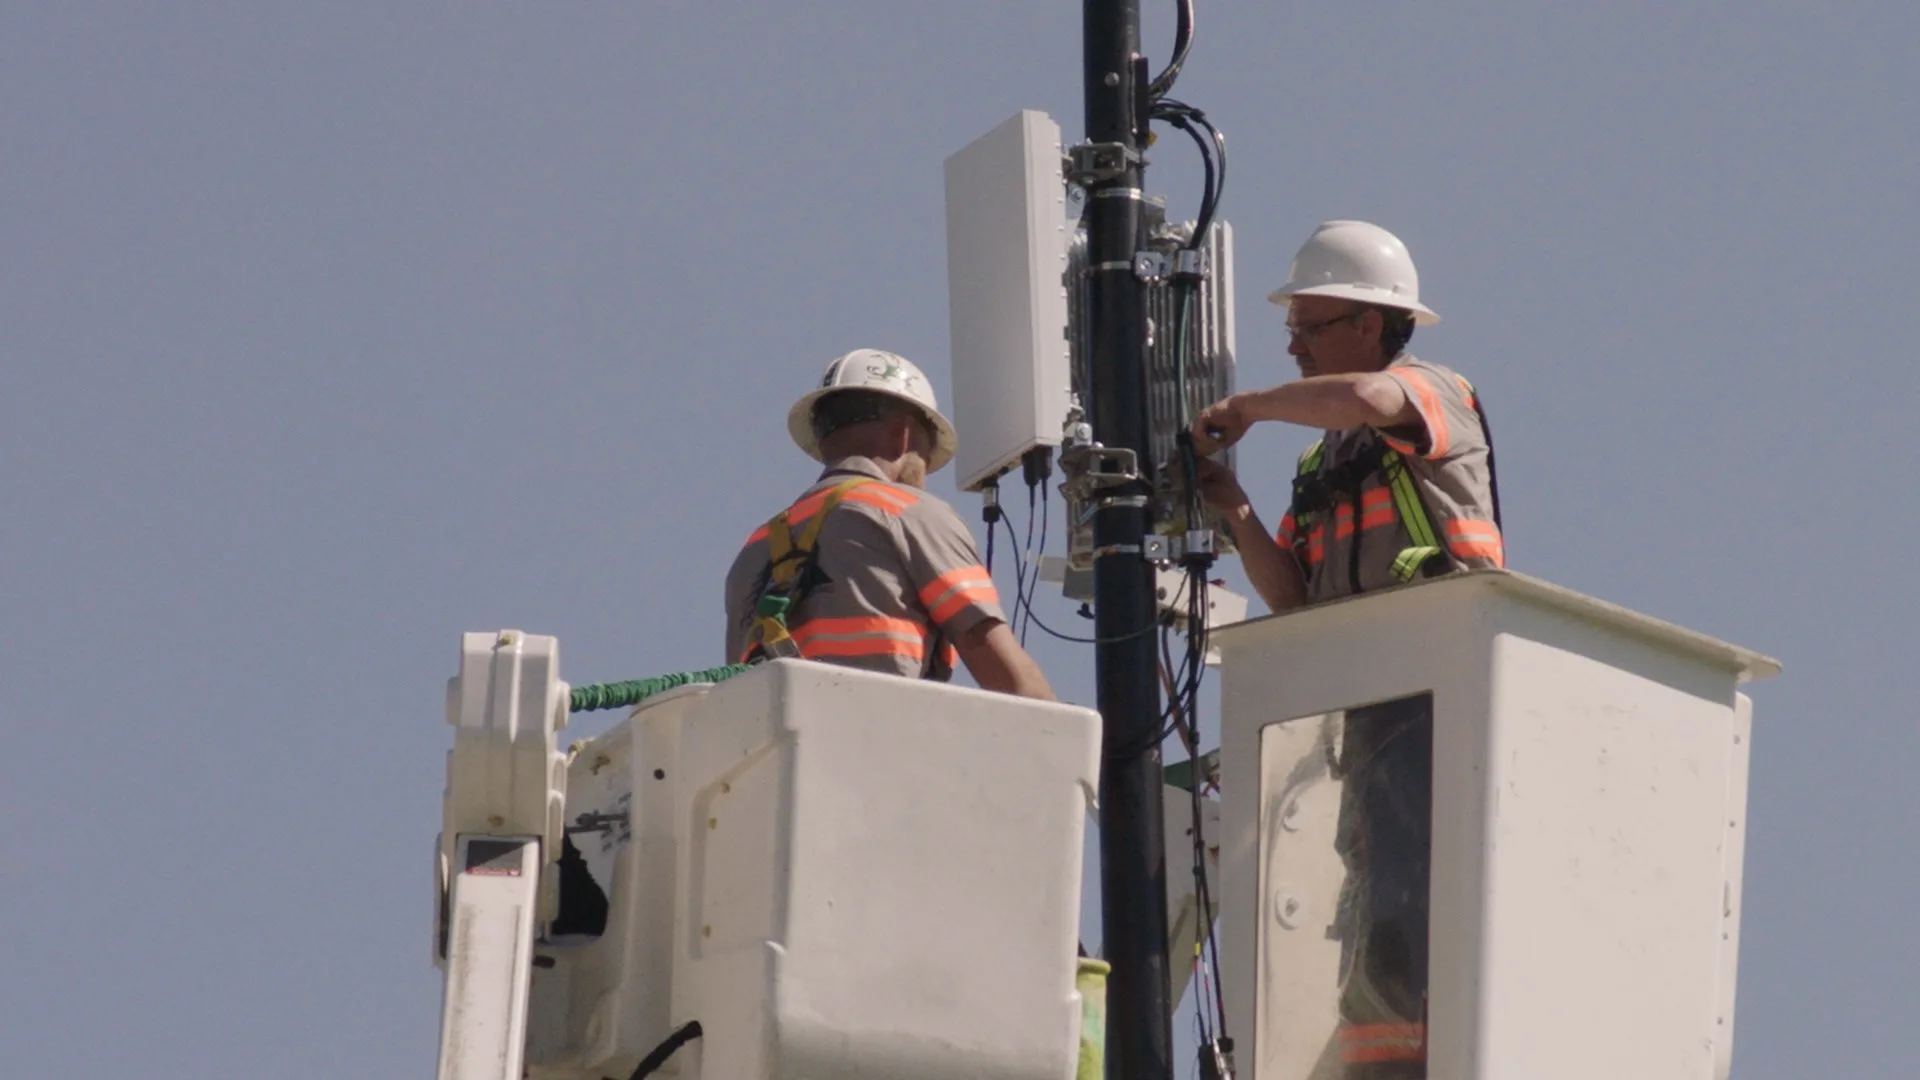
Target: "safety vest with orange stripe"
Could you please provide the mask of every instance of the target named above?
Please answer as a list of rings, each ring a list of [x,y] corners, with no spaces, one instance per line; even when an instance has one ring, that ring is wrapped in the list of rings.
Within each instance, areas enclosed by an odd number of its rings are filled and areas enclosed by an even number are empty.
[[[1278,540],[1293,550],[1307,584],[1309,602],[1319,602],[1457,569],[1506,565],[1490,430],[1472,385],[1446,368],[1403,355],[1384,372],[1400,382],[1423,422],[1426,437],[1420,446],[1399,431],[1351,430],[1313,443],[1298,461],[1292,505],[1280,524]]]
[[[755,601],[755,617],[742,662],[786,656],[861,656],[879,654],[909,655],[924,661],[925,643],[921,628],[912,622],[878,616],[820,619],[789,628],[786,615],[818,585],[818,541],[823,528],[833,511],[843,502],[864,502],[890,509],[904,509],[906,497],[890,489],[860,491],[877,481],[854,475],[826,489],[809,494],[773,518],[749,538],[750,545],[763,539],[769,543],[769,562],[764,583]]]
[[[926,494],[881,480],[853,459],[750,536],[728,579],[729,623],[745,633],[729,632],[729,659],[750,661],[775,656],[792,656],[940,680],[950,676],[959,657],[950,640],[986,617],[1002,618],[994,585],[973,549],[971,534],[946,505]]]

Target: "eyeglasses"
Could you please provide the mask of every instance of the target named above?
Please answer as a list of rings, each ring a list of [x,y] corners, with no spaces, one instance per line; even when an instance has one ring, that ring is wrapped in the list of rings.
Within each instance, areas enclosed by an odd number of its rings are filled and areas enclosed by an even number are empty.
[[[1357,319],[1366,312],[1362,309],[1310,323],[1300,324],[1288,322],[1285,327],[1289,334],[1294,338],[1306,341],[1311,341],[1327,329],[1338,323]]]

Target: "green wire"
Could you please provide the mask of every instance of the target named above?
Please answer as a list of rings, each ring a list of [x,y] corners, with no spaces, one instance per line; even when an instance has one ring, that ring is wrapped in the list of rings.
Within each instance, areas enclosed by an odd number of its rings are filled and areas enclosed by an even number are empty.
[[[589,685],[575,688],[571,691],[570,712],[603,710],[630,707],[648,698],[680,686],[698,683],[718,683],[749,670],[749,665],[737,664],[723,667],[667,674],[645,679]]]

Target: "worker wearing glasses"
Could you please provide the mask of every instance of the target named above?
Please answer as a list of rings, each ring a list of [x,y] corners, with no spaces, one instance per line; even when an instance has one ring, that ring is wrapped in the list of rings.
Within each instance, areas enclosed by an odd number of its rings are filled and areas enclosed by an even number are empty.
[[[1438,316],[1418,299],[1418,275],[1403,243],[1383,228],[1359,221],[1332,221],[1321,225],[1296,255],[1288,282],[1269,297],[1288,311],[1289,347],[1303,378],[1266,389],[1235,394],[1204,409],[1192,427],[1195,448],[1203,456],[1236,442],[1258,421],[1284,421],[1324,431],[1298,462],[1291,504],[1275,532],[1268,532],[1232,471],[1212,461],[1200,463],[1201,495],[1226,519],[1252,584],[1275,613],[1456,570],[1505,565],[1490,437],[1471,384],[1446,367],[1416,358],[1406,349],[1416,326],[1438,322]]]
[[[1288,282],[1269,298],[1287,309],[1290,349],[1303,377],[1278,386],[1234,395],[1204,409],[1192,427],[1193,446],[1203,455],[1235,443],[1257,421],[1282,421],[1323,430],[1296,465],[1292,499],[1276,533],[1267,532],[1234,474],[1218,462],[1199,460],[1201,496],[1228,522],[1250,580],[1274,612],[1284,611],[1460,570],[1505,565],[1490,435],[1472,385],[1451,369],[1415,358],[1406,349],[1416,327],[1439,320],[1419,299],[1417,273],[1403,243],[1384,229],[1360,221],[1321,224],[1295,257]],[[1426,1076],[1433,718],[1429,694],[1345,709],[1327,752],[1322,782],[1339,785],[1339,814],[1331,841],[1344,869],[1332,930],[1342,947],[1337,986],[1339,1022],[1311,1076],[1352,1080],[1422,1080]]]

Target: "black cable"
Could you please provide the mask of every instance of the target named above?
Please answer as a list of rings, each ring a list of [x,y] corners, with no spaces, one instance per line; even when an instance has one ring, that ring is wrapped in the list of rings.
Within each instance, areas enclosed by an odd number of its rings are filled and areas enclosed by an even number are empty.
[[[1018,545],[1018,537],[1011,523],[1003,512],[996,520],[1005,526],[1008,536],[1008,546],[1013,551],[1016,593],[1015,603],[1009,615],[1009,628],[1017,634],[1022,609],[1030,607],[1027,600],[1026,587],[1026,567],[1023,553]]]
[[[1122,759],[1140,754],[1159,745],[1178,731],[1185,710],[1197,715],[1198,693],[1204,673],[1205,651],[1202,622],[1195,613],[1205,611],[1205,582],[1203,566],[1196,564],[1188,567],[1187,602],[1189,637],[1180,666],[1170,680],[1176,688],[1162,712],[1155,732],[1136,743],[1109,748],[1105,756],[1114,759]]]
[[[1037,486],[1030,483],[1026,542],[1023,551],[1029,555],[1034,551],[1034,534],[1038,516],[1036,510]],[[1037,594],[1039,567],[1037,557],[1029,565],[1026,560],[1026,555],[1022,555],[1022,567],[1030,565],[1034,575],[1031,584],[1027,583],[1024,568],[1022,572],[1022,584],[1018,591],[1020,595],[1029,596]],[[1032,626],[1032,615],[1030,605],[1027,610],[1027,625],[1025,629],[1015,628],[1021,643],[1024,648],[1027,632]]]
[[[1160,635],[1161,666],[1166,689],[1170,700],[1175,697],[1177,684],[1174,675],[1174,666],[1172,661],[1170,641],[1171,637],[1171,628],[1163,626]]]
[[[1192,0],[1177,0],[1175,44],[1172,57],[1163,71],[1151,80],[1148,89],[1148,97],[1156,99],[1161,97],[1171,89],[1190,53],[1194,34],[1194,12]]]
[[[1175,117],[1189,121],[1205,129],[1211,138],[1219,172],[1217,184],[1220,190],[1224,190],[1226,159],[1226,150],[1224,136],[1203,110],[1185,103],[1171,99],[1164,99],[1153,104],[1151,116],[1172,122]]]
[[[1016,610],[1023,610],[1030,621],[1048,635],[1064,641],[1081,644],[1113,644],[1132,640],[1156,630],[1160,624],[1157,619],[1138,629],[1125,634],[1106,638],[1069,635],[1052,628],[1033,611],[1030,600],[1022,585],[1016,593]],[[1007,529],[1010,545],[1018,540],[1012,525],[1003,515],[1002,522]],[[1016,566],[1017,581],[1023,579],[1023,569]]]
[[[1194,761],[1191,798],[1196,884],[1196,900],[1200,908],[1198,915],[1205,928],[1205,937],[1195,943],[1206,950],[1201,962],[1213,971],[1214,1003],[1221,1042],[1230,1046],[1225,1021],[1224,988],[1219,977],[1218,937],[1214,925],[1214,908],[1209,877],[1205,865],[1205,846],[1201,813],[1199,764],[1200,760],[1197,722],[1200,690],[1204,679],[1204,658],[1207,646],[1205,615],[1209,607],[1209,583],[1201,566],[1190,566],[1189,649],[1196,661],[1192,681],[1186,696],[1186,709],[1189,759]]]
[[[1219,181],[1211,148],[1207,139],[1197,127],[1187,121],[1182,114],[1175,113],[1163,118],[1191,138],[1199,149],[1203,170],[1203,194],[1193,233],[1186,246],[1196,251],[1204,242],[1216,211]]]
[[[1184,131],[1194,140],[1200,152],[1204,171],[1202,204],[1193,234],[1186,247],[1197,250],[1204,243],[1223,196],[1226,178],[1227,158],[1224,136],[1203,111],[1181,102],[1165,99],[1155,103],[1151,116]],[[1200,128],[1205,130],[1206,137],[1202,136]]]
[[[1027,551],[1032,555],[1031,572],[1025,588],[1026,596],[1037,596],[1044,564],[1045,551],[1050,523],[1047,494],[1043,486],[1052,469],[1052,450],[1043,446],[1028,450],[1022,456],[1022,473],[1029,492],[1029,511]],[[1032,613],[1029,605],[1027,624],[1020,629],[1019,636],[1023,648],[1032,626]],[[1033,541],[1036,500],[1039,504],[1040,535],[1037,551]]]
[[[1040,496],[1041,516],[1040,538],[1033,573],[1033,582],[1030,593],[1037,594],[1050,528],[1050,500],[1043,490]],[[1029,611],[1028,628],[1030,629],[1033,620]],[[1024,636],[1022,640],[1023,648],[1025,641]]]
[[[1199,760],[1197,732],[1190,723],[1187,727],[1189,760],[1193,762],[1192,778],[1193,784],[1190,791],[1193,870],[1197,910],[1194,965],[1196,978],[1203,978],[1210,965],[1207,947],[1213,936],[1213,911],[1205,859],[1206,852],[1203,832],[1202,803],[1199,793]],[[1215,1024],[1224,1032],[1224,1010],[1220,1001],[1196,1002],[1196,1017],[1200,1019],[1204,1044],[1212,1044]],[[1216,959],[1211,983],[1217,990],[1219,982]],[[1215,1007],[1216,1015],[1208,1020],[1209,1007]]]
[[[704,1034],[698,1020],[687,1023],[675,1031],[644,1058],[630,1075],[628,1080],[641,1080],[657,1071],[682,1045]]]
[[[1152,106],[1151,117],[1173,125],[1187,132],[1196,142],[1204,159],[1211,159],[1214,166],[1213,177],[1206,190],[1216,208],[1224,194],[1227,166],[1227,154],[1224,135],[1203,111],[1180,101],[1165,99]],[[1196,126],[1207,133],[1208,139],[1201,139],[1190,125]],[[1196,246],[1203,238],[1197,234],[1191,246]]]
[[[1175,730],[1180,734],[1191,765],[1190,797],[1196,901],[1199,905],[1193,978],[1202,979],[1211,968],[1212,1002],[1197,1002],[1195,1017],[1201,1044],[1210,1050],[1229,1049],[1232,1044],[1226,1033],[1224,991],[1219,976],[1218,946],[1203,830],[1198,720],[1199,698],[1204,681],[1207,644],[1208,581],[1205,576],[1211,557],[1195,557],[1187,563],[1186,611],[1189,638],[1179,673],[1173,673],[1168,639],[1162,634],[1161,663],[1169,684],[1170,699],[1155,746]],[[1198,251],[1206,242],[1224,193],[1227,159],[1224,136],[1200,109],[1166,98],[1191,48],[1193,27],[1192,0],[1178,0],[1175,52],[1166,69],[1149,85],[1150,115],[1183,131],[1195,142],[1203,166],[1203,191],[1200,210],[1186,248]],[[1182,421],[1190,407],[1184,360],[1191,304],[1199,282],[1189,281],[1178,301],[1176,339],[1176,394]],[[1176,442],[1187,477],[1189,522],[1199,522],[1198,457],[1183,421]]]
[[[998,483],[994,482],[987,485],[983,490],[982,516],[986,526],[985,568],[991,578],[994,557],[995,525],[1002,514],[998,496]]]
[[[1216,209],[1223,198],[1227,174],[1227,152],[1224,135],[1201,110],[1191,109],[1189,115],[1191,121],[1205,129],[1212,138],[1216,168],[1216,178],[1214,190],[1214,201]]]
[[[1190,675],[1180,694],[1178,731],[1191,765],[1190,803],[1196,900],[1200,908],[1196,924],[1196,976],[1209,960],[1204,950],[1212,925],[1212,902],[1205,867],[1205,847],[1200,790],[1201,759],[1198,726],[1198,695],[1204,664],[1204,625],[1195,618],[1204,609],[1206,583],[1203,571],[1190,567],[1186,604],[1190,621],[1187,657]],[[1212,1026],[1201,1011],[1201,1023],[1210,1043]]]

